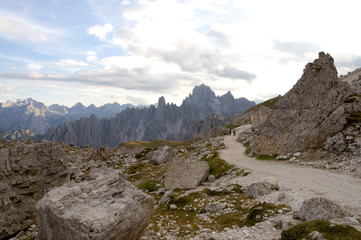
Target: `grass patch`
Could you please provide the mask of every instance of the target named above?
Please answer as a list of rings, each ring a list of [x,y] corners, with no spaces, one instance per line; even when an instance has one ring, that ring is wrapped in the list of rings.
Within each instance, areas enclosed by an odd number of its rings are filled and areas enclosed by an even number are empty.
[[[262,202],[254,206],[250,209],[248,214],[245,219],[244,224],[244,225],[249,226],[253,226],[257,223],[263,221],[266,215],[269,216],[273,216],[277,214],[277,211],[281,209],[286,207],[286,205],[276,205],[269,203]]]
[[[350,114],[350,116],[346,117],[347,124],[349,125],[353,123],[357,123],[361,122],[361,112],[358,112]]]
[[[211,156],[204,156],[201,160],[201,161],[205,161],[208,163],[209,167],[209,173],[210,175],[214,175],[216,179],[218,179],[223,176],[227,174],[230,170],[234,168],[234,165],[229,164],[225,161],[219,157],[218,153],[215,153]]]
[[[274,160],[276,159],[278,155],[276,154],[274,155],[258,155],[257,154],[256,159],[261,160]]]
[[[148,190],[148,192],[153,192],[157,190],[156,185],[160,183],[160,181],[159,180],[151,179],[153,180],[148,180],[140,183],[138,186],[139,189],[144,190]]]
[[[132,148],[136,147],[153,148],[157,148],[161,146],[180,147],[185,147],[189,146],[198,140],[199,139],[192,139],[194,140],[181,141],[179,142],[162,140],[144,141],[137,141],[121,143],[119,146],[123,146]]]
[[[274,110],[277,102],[281,97],[282,96],[277,96],[277,97],[270,99],[255,106],[247,110],[245,113],[250,112],[254,110],[255,110],[261,106],[267,107],[273,110],[273,108]]]
[[[361,239],[361,233],[355,229],[349,226],[343,225],[334,225],[327,221],[321,220],[315,220],[299,224],[288,229],[283,231],[281,235],[281,240],[300,240],[308,237],[311,232],[317,231],[323,234],[323,237],[329,240],[357,240]]]
[[[225,127],[231,130],[236,128],[242,125],[236,124],[227,124]]]

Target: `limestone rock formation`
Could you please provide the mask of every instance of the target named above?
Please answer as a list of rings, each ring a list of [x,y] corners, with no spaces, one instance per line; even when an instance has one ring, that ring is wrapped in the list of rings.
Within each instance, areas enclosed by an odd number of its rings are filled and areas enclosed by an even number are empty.
[[[168,162],[172,159],[173,155],[172,148],[168,146],[161,146],[155,151],[149,153],[148,155],[149,161],[155,164],[160,165],[158,164],[163,164]]]
[[[178,159],[174,159],[169,163],[168,168],[165,179],[165,190],[172,190],[177,188],[182,189],[193,189],[200,185],[200,184],[206,180],[209,174],[209,166],[207,162],[201,161],[193,161]]]
[[[312,63],[308,63],[305,68],[302,76],[292,89],[277,101],[274,111],[270,114],[265,122],[259,126],[259,132],[253,143],[252,151],[258,154],[265,154],[269,155],[278,154],[286,154],[308,150],[310,148],[322,147],[327,138],[334,135],[342,130],[347,124],[346,117],[354,112],[359,112],[360,105],[346,100],[355,94],[354,90],[346,83],[339,80],[333,58],[328,54],[321,52],[318,58]]]
[[[0,103],[0,128],[2,128],[13,131],[18,131],[22,129],[28,129],[40,134],[44,134],[50,126],[56,127],[64,122],[79,119],[83,117],[88,117],[94,114],[99,118],[108,118],[113,117],[118,113],[123,110],[130,107],[136,107],[130,104],[120,105],[118,103],[106,104],[100,107],[99,108],[93,105],[86,107],[83,104],[79,103],[70,108],[60,105],[55,104],[53,105],[47,106],[42,103],[30,98],[23,100],[17,100],[16,102],[8,101],[4,103]]]
[[[67,163],[67,157],[59,144],[49,142],[37,143],[22,143],[18,144],[14,142],[0,142],[0,235],[0,239],[15,233],[23,229],[30,227],[36,220],[36,215],[35,204],[44,194],[54,187],[60,186],[69,180],[69,173]]]
[[[323,198],[313,198],[305,201],[301,207],[299,212],[296,216],[302,220],[307,221],[317,220],[315,219],[329,220],[335,218],[342,218],[347,216],[347,214],[345,210],[341,208],[341,207],[330,200]]]
[[[120,172],[112,169],[95,169],[89,175],[91,180],[80,183],[69,182],[60,187],[54,189],[47,193],[36,205],[38,216],[39,230],[37,239],[75,239],[79,240],[86,239],[123,239],[129,240],[136,239],[144,228],[148,225],[153,212],[154,204],[154,199],[144,193],[128,182],[119,175]]]
[[[157,107],[152,105],[148,108],[136,109],[127,109],[119,113],[113,118],[101,120],[95,116],[75,121],[65,123],[56,128],[49,129],[45,135],[45,139],[80,146],[85,146],[90,145],[96,148],[106,145],[113,148],[123,142],[143,140],[148,141],[158,139],[164,139],[183,140],[187,133],[189,126],[193,123],[197,123],[214,114],[219,114],[226,118],[237,113],[239,114],[256,104],[243,98],[236,99],[229,93],[219,97],[207,86],[203,85],[194,88],[192,93],[183,102],[181,106],[173,104],[166,104],[164,97],[159,98]]]

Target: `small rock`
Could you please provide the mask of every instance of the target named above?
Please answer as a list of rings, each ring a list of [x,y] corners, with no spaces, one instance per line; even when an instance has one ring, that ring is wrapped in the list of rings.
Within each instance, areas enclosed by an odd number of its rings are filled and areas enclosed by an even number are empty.
[[[293,154],[293,157],[300,157],[301,155],[301,153],[299,152],[297,152]]]
[[[177,209],[177,206],[175,204],[171,204],[170,207],[171,210],[173,210]]]
[[[251,196],[254,198],[256,198],[260,196],[267,195],[271,193],[271,184],[268,182],[256,182],[258,183],[254,183],[246,187],[246,194],[247,196]]]
[[[322,233],[318,232],[319,231],[314,231],[310,233],[309,238],[311,240],[327,240],[323,237]]]
[[[263,182],[267,182],[271,184],[271,190],[279,190],[279,184],[277,180],[275,178],[271,177],[267,177],[262,179]]]
[[[208,178],[209,183],[210,182],[214,182],[216,179],[214,175],[209,175]]]

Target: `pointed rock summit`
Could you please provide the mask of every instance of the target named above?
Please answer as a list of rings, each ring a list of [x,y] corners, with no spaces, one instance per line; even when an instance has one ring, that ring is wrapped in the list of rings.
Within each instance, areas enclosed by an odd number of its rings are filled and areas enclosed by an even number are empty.
[[[259,132],[253,144],[252,149],[256,154],[265,154],[269,155],[278,154],[286,154],[300,151],[304,151],[310,148],[322,147],[322,144],[331,136],[342,130],[347,122],[346,117],[349,111],[352,111],[347,103],[346,99],[354,94],[354,91],[350,88],[348,84],[339,80],[333,58],[328,54],[320,51],[319,58],[306,65],[302,76],[290,91],[279,99],[274,110],[263,124],[259,128]]]

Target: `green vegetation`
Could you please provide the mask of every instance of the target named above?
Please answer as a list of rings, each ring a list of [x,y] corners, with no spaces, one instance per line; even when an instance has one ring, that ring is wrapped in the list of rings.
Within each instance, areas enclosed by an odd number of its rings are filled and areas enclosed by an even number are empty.
[[[180,147],[182,146],[185,147],[189,146],[199,139],[194,139],[192,140],[183,141],[179,142],[162,140],[144,141],[128,142],[122,143],[118,146],[132,147],[131,148],[137,147],[152,148],[156,148],[161,146]]]
[[[346,117],[347,124],[349,125],[353,123],[357,123],[361,122],[361,112],[358,112],[350,114],[350,116],[348,117]]]
[[[348,103],[359,102],[361,97],[361,95],[359,95],[355,94],[345,99],[344,103]]]
[[[195,235],[198,228],[207,228],[213,231],[223,231],[226,227],[231,228],[234,226],[242,227],[243,226],[252,226],[258,222],[264,221],[269,217],[276,215],[280,209],[291,209],[284,205],[275,205],[267,203],[258,203],[254,200],[246,197],[241,185],[234,184],[222,189],[206,189],[202,191],[195,192],[191,192],[187,194],[182,191],[174,191],[169,197],[169,202],[158,207],[155,212],[148,229],[157,232],[161,229],[167,229],[170,231],[178,228],[177,232],[179,233],[178,237],[188,238]],[[227,203],[228,207],[232,209],[231,211],[219,212],[213,214],[206,211],[206,206],[210,203]],[[169,209],[172,204],[176,205],[177,209]]]
[[[331,224],[330,222],[322,220],[316,220],[312,221],[299,224],[288,229],[283,231],[281,235],[281,240],[300,240],[308,237],[311,232],[317,231],[323,234],[323,237],[329,240],[356,240],[361,239],[361,233],[355,229],[349,226]]]
[[[247,110],[245,113],[250,112],[260,107],[261,106],[267,107],[273,110],[273,108],[274,110],[277,102],[281,97],[280,95],[276,97],[268,100],[257,105]]]
[[[241,125],[235,124],[227,124],[225,127],[231,130],[240,126]]]
[[[276,155],[258,155],[257,154],[256,159],[261,160],[274,160],[276,159],[278,155],[274,154]]]
[[[205,161],[208,163],[209,167],[209,173],[210,175],[214,175],[216,179],[218,179],[223,176],[227,174],[232,169],[234,169],[234,165],[229,164],[225,161],[219,157],[217,152],[214,152],[212,156],[204,156],[201,160],[201,161]]]
[[[156,185],[160,183],[160,181],[155,179],[151,179],[153,180],[149,180],[141,182],[138,186],[138,188],[144,190],[148,190],[148,192],[153,192],[157,190]]]

